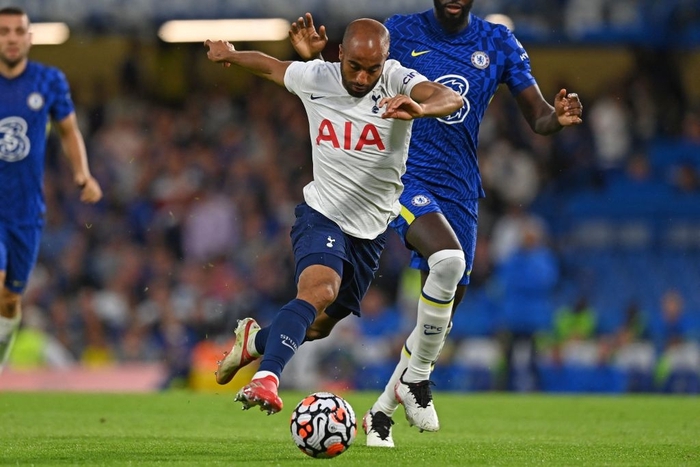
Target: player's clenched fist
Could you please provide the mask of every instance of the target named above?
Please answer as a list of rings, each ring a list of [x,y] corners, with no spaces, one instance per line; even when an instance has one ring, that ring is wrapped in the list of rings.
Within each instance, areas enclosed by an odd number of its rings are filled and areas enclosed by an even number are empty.
[[[233,45],[227,41],[220,40],[216,41],[206,40],[203,44],[210,49],[207,53],[207,58],[214,62],[221,63],[225,67],[230,67],[231,63],[227,62],[226,59],[231,52],[235,52],[235,49]]]

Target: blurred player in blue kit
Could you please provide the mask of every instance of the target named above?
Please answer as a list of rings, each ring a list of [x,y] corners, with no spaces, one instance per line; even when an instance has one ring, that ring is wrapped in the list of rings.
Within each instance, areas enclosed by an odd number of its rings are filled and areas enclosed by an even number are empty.
[[[280,309],[269,326],[262,330],[252,317],[241,320],[235,331],[236,342],[219,364],[216,376],[218,384],[228,384],[240,368],[265,354],[253,379],[238,392],[236,398],[246,409],[256,405],[269,413],[281,411],[283,404],[277,390],[281,373],[298,348],[309,336],[324,337],[318,332],[331,330],[312,326],[319,317],[336,322],[351,314],[360,314],[360,303],[377,271],[388,225],[400,212],[399,198],[413,121],[429,117],[445,117],[457,111],[464,104],[459,94],[388,58],[389,52],[389,32],[381,23],[370,19],[358,19],[347,27],[340,47],[339,62],[331,63],[322,61],[300,62],[281,61],[256,51],[238,51],[227,41],[206,41],[209,59],[227,66],[235,65],[284,87],[301,99],[308,117],[312,147],[313,181],[304,187],[304,202],[295,208],[296,221],[291,231],[295,263],[296,297]]]
[[[454,89],[463,97],[464,107],[445,118],[416,121],[412,134],[401,202],[401,214],[392,224],[412,253],[411,266],[421,271],[422,289],[417,312],[417,324],[407,339],[399,363],[381,395],[363,419],[368,446],[393,447],[392,417],[399,403],[403,403],[409,423],[424,431],[438,431],[439,422],[432,398],[429,376],[451,326],[452,313],[464,295],[473,263],[477,232],[477,201],[484,196],[477,160],[479,126],[489,103],[500,84],[504,83],[515,98],[523,116],[536,134],[548,135],[582,122],[582,106],[578,96],[563,89],[556,94],[553,107],[544,99],[531,72],[530,60],[524,48],[508,28],[486,21],[470,13],[474,0],[434,0],[432,9],[415,14],[391,16],[385,23],[391,38],[390,57],[431,79]],[[289,34],[292,44],[304,60],[319,58],[328,40],[324,26],[315,29],[311,15],[307,13],[293,24]],[[311,327],[306,339],[320,338],[328,334],[336,321],[322,314]]]
[[[2,287],[0,298],[0,372],[8,358],[15,333],[21,320],[21,297],[37,258],[45,208],[43,189],[44,162],[49,122],[54,121],[64,151],[71,165],[74,183],[79,190],[81,202],[95,203],[101,199],[103,193],[98,183],[90,174],[84,142],[78,126],[68,84],[64,75],[58,69],[27,60],[31,45],[30,19],[23,10],[13,7],[0,8],[0,283]]]

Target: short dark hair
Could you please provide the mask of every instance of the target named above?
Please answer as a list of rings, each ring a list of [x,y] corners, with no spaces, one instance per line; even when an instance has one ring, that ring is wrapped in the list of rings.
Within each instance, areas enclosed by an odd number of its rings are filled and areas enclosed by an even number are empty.
[[[0,9],[0,15],[17,15],[21,16],[23,15],[27,15],[27,13],[22,9],[18,7],[10,6],[8,6]]]

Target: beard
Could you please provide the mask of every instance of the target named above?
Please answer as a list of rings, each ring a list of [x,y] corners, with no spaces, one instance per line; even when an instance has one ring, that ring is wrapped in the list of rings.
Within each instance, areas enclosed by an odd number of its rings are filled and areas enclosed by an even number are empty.
[[[464,28],[469,23],[469,15],[473,2],[474,1],[468,2],[465,6],[458,2],[450,2],[444,3],[440,0],[433,0],[436,18],[441,25],[449,32],[457,32]],[[457,15],[447,12],[446,5],[459,6],[461,11]]]
[[[19,65],[24,59],[24,55],[21,54],[13,58],[10,58],[5,55],[1,54],[0,55],[0,62],[2,62],[7,68],[12,69]]]
[[[376,84],[375,83],[364,88],[360,90],[353,89],[354,84],[344,79],[342,81],[345,88],[349,95],[353,97],[360,98],[365,96],[370,93]]]
[[[355,84],[352,81],[348,80],[341,64],[341,81],[343,86],[349,94],[353,97],[360,98],[365,96],[371,92],[379,81],[379,78],[366,86],[361,87],[361,89],[354,89]]]

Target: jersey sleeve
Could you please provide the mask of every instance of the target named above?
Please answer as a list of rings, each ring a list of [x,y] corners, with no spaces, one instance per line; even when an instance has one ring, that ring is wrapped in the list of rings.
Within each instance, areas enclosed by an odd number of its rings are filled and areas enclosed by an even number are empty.
[[[74,105],[72,99],[68,82],[63,72],[57,69],[53,69],[51,84],[49,89],[52,99],[51,98],[50,112],[51,118],[57,121],[60,121],[64,119],[74,112]]]
[[[306,69],[305,62],[293,61],[288,67],[285,73],[284,78],[284,83],[287,90],[293,94],[299,94],[301,84],[303,80]]]
[[[530,58],[522,45],[510,31],[506,30],[507,34],[502,45],[502,51],[506,54],[505,69],[503,80],[508,87],[512,95],[516,96],[525,89],[535,84],[536,81],[531,72]]]
[[[324,72],[327,62],[319,59],[306,62],[294,61],[290,64],[285,73],[284,79],[284,83],[288,91],[296,95],[301,97],[305,92],[309,92],[313,84],[317,84],[324,80]]]
[[[428,80],[429,79],[415,70],[401,66],[397,61],[391,61],[386,64],[388,76],[387,76],[390,92],[394,95],[399,94],[410,95],[414,86],[420,83]]]

